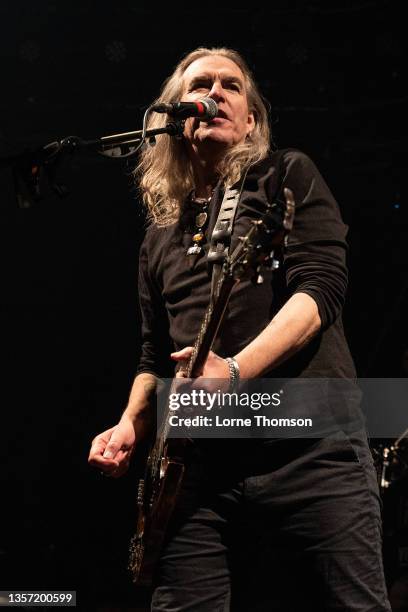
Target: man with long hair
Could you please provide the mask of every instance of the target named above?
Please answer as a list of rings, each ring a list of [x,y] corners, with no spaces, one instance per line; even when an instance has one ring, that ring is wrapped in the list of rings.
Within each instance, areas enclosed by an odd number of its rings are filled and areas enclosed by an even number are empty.
[[[127,406],[118,424],[94,438],[88,461],[109,476],[117,477],[125,473],[136,444],[148,434],[151,417],[150,393],[154,393],[157,378],[174,376],[174,361],[182,366],[188,360],[209,299],[211,283],[207,262],[209,243],[226,188],[236,184],[246,173],[231,240],[231,250],[271,202],[281,198],[286,186],[293,191],[296,208],[293,228],[289,235],[278,274],[266,271],[259,287],[244,279],[232,293],[226,316],[198,379],[254,379],[262,377],[354,379],[356,374],[343,331],[341,313],[347,284],[345,226],[329,189],[311,159],[300,151],[272,149],[266,107],[245,61],[237,52],[226,48],[198,49],[185,56],[165,83],[157,102],[190,101],[211,97],[218,105],[218,115],[212,119],[187,118],[182,139],[163,137],[142,152],[136,173],[150,221],[140,253],[139,290],[143,338],[142,355]],[[381,523],[378,488],[365,432],[337,432],[316,439],[196,440],[190,449],[181,493],[170,523],[156,573],[152,611],[301,610],[390,611],[385,589],[381,555]],[[167,118],[154,115],[148,127],[163,126]]]

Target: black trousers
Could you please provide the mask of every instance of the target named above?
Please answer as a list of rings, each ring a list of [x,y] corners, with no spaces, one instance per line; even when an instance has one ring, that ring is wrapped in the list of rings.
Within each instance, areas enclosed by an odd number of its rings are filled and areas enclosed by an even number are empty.
[[[349,436],[340,431],[323,439],[258,441],[250,440],[216,440],[195,442],[191,450],[187,472],[177,509],[173,516],[157,573],[151,608],[153,612],[302,611],[342,611],[379,612],[391,610],[387,597],[382,564],[380,503],[376,475],[365,435],[362,431]]]

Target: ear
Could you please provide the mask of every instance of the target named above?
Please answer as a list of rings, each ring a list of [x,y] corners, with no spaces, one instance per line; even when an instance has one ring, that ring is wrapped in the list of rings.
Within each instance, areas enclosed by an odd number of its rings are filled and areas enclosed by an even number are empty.
[[[251,133],[253,130],[255,126],[255,117],[253,112],[252,112],[248,114],[247,124],[247,128],[246,131],[247,135]]]

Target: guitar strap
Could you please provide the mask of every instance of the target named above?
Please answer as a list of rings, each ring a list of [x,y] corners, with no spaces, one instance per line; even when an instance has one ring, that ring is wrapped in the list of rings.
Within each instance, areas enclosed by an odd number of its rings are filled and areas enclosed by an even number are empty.
[[[228,256],[236,213],[249,167],[243,173],[238,182],[232,187],[226,188],[218,216],[211,236],[207,262],[212,268],[212,276],[210,301],[212,305],[217,297],[217,288],[218,282],[221,276],[223,265]]]

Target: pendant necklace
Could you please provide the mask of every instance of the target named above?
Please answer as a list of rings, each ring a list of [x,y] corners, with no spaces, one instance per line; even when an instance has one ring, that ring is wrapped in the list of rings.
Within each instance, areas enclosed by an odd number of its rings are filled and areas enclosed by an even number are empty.
[[[195,225],[192,237],[193,244],[187,249],[187,256],[200,254],[203,250],[202,246],[204,239],[204,229],[208,219],[208,209],[211,198],[196,198],[193,193],[190,198],[191,205],[195,211],[194,221]]]

